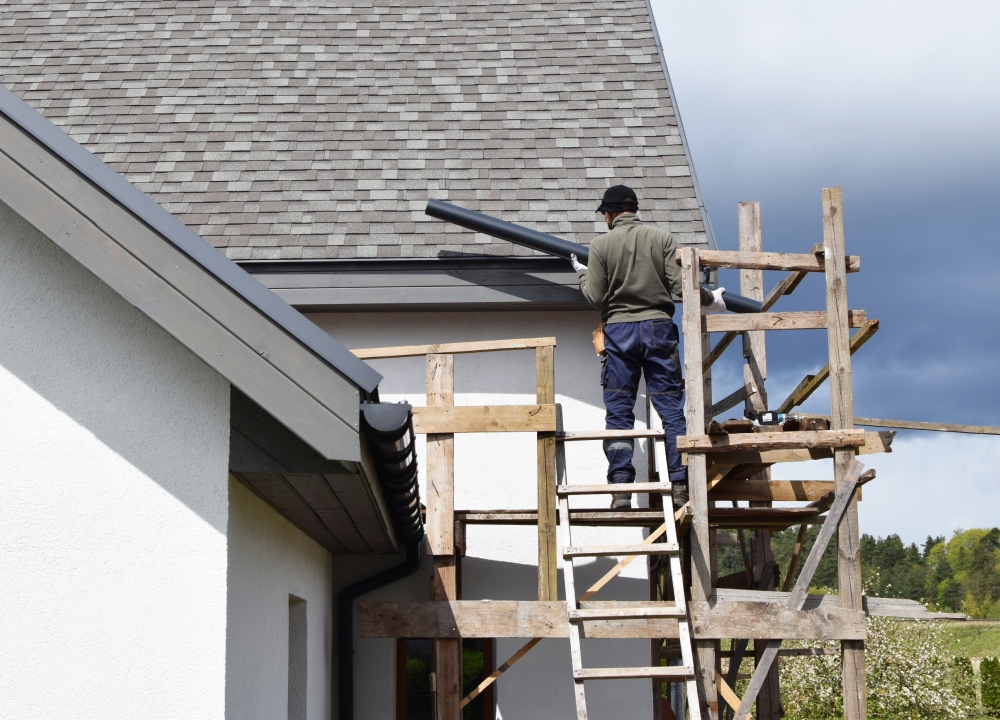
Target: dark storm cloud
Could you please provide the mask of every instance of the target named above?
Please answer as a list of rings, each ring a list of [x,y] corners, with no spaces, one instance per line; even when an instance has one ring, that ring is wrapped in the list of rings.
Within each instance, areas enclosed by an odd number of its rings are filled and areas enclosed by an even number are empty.
[[[856,416],[1000,425],[1000,202],[1000,47],[990,29],[1000,25],[1000,6],[961,0],[947,7],[929,2],[842,3],[833,14],[826,5],[767,1],[757,3],[652,1],[698,178],[720,248],[735,248],[737,202],[761,201],[764,249],[803,253],[822,239],[821,188],[843,187],[847,252],[862,256],[862,272],[849,277],[849,304],[882,321],[880,331],[853,359]],[[908,541],[965,527],[999,523],[995,468],[1000,461],[1000,438],[901,432],[893,455],[870,458],[880,478],[866,493],[862,516],[867,533],[901,532]],[[824,331],[768,333],[768,398],[775,407],[806,373],[815,373],[828,359]],[[791,310],[824,308],[823,277],[813,275],[777,307]],[[720,398],[743,382],[739,349],[732,348],[714,374],[715,393]],[[804,406],[807,411],[826,412],[830,402],[826,385]],[[941,489],[945,484],[952,499],[946,512],[936,512]],[[723,272],[722,285],[739,287],[736,272]],[[768,272],[765,285],[771,287],[782,275]],[[791,467],[782,477],[805,470]]]

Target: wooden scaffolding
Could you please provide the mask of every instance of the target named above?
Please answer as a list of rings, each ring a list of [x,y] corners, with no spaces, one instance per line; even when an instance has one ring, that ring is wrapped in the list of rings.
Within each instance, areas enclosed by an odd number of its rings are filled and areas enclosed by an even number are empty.
[[[763,301],[764,313],[704,315],[696,302],[682,305],[688,434],[677,439],[689,469],[690,503],[673,515],[689,562],[687,615],[694,645],[698,698],[688,698],[689,717],[746,719],[755,703],[758,720],[777,720],[781,714],[776,659],[782,639],[841,641],[845,719],[867,718],[864,664],[865,615],[925,617],[927,613],[915,602],[863,597],[857,505],[861,485],[875,476],[863,470],[856,456],[890,451],[894,433],[854,429],[850,355],[878,330],[878,322],[847,306],[847,274],[860,270],[860,258],[845,254],[841,192],[836,188],[822,191],[823,241],[804,254],[763,252],[758,203],[739,205],[739,251],[678,250],[686,297],[698,297],[703,268],[739,268],[742,295]],[[435,568],[428,602],[364,601],[358,603],[359,637],[430,638],[434,641],[434,701],[437,720],[458,720],[463,706],[493,682],[543,639],[570,637],[571,610],[557,596],[557,521],[581,525],[648,527],[645,545],[665,541],[661,493],[650,492],[649,507],[628,510],[576,509],[556,513],[556,483],[565,482],[561,450],[566,443],[620,437],[649,439],[649,482],[667,482],[661,432],[647,407],[648,429],[627,431],[565,431],[555,399],[554,338],[355,350],[362,359],[426,356],[427,408],[414,408],[415,431],[427,434],[424,480],[429,555]],[[466,432],[526,432],[536,432],[538,507],[524,510],[454,510],[454,434]],[[535,601],[462,601],[458,579],[467,523],[538,526],[538,593]],[[829,379],[832,411],[829,418],[804,417],[768,427],[741,420],[719,424],[713,418],[743,403],[746,417],[768,409],[765,331],[827,329],[829,356],[827,368],[805,378],[779,409],[788,413]],[[665,564],[646,552],[633,551],[579,598],[578,608],[595,611],[579,624],[583,637],[651,639],[651,666],[665,665],[680,657],[678,618],[649,612],[650,603],[594,602],[589,599],[639,556],[648,559],[651,603],[673,603]],[[536,405],[454,407],[454,354],[528,350],[536,352]],[[521,637],[530,640],[467,697],[462,698],[460,650],[462,638]],[[711,366],[737,337],[743,338],[744,386],[712,404]],[[769,312],[781,296],[790,294],[810,271],[826,275],[826,309],[812,312]],[[807,595],[807,589],[826,544],[837,534],[839,596]],[[833,481],[773,480],[769,472],[773,464],[821,459],[833,460]],[[720,530],[736,532],[746,571],[719,578],[717,558]],[[791,567],[776,569],[770,545],[771,531],[800,526]],[[756,670],[742,699],[733,690],[740,662],[751,641]],[[655,720],[674,718],[661,678],[652,677]],[[808,558],[800,557],[808,525],[822,526]],[[763,270],[789,272],[765,297]],[[771,507],[777,501],[799,502],[795,507]],[[800,563],[802,569],[795,587],[790,583]],[[633,615],[611,608],[639,607]],[[713,348],[711,333],[724,333]]]

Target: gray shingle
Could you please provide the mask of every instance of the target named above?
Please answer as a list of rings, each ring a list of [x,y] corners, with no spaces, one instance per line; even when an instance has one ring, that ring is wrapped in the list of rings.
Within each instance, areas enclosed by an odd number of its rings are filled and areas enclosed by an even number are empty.
[[[624,181],[637,189],[647,218],[676,231],[684,242],[705,243],[703,224],[643,0],[623,0],[609,16],[607,3],[588,0],[495,4],[485,0],[377,0],[348,4],[322,0],[300,3],[248,0],[225,7],[212,0],[75,0],[60,3],[24,0],[3,7],[0,81],[234,259],[273,258],[433,257],[441,253],[524,255],[528,250],[441,224],[421,214],[426,198],[434,196],[584,242],[602,229],[593,211],[605,187]]]

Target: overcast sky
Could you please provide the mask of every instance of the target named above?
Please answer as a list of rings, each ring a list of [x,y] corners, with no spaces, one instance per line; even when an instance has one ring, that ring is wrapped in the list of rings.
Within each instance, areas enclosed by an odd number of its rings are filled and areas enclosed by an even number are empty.
[[[760,200],[765,249],[803,253],[822,238],[820,194],[823,187],[843,187],[848,253],[862,255],[862,272],[849,278],[849,304],[882,321],[880,331],[853,359],[856,416],[1000,425],[1000,224],[1000,2],[843,2],[835,5],[795,2],[691,2],[651,0],[693,160],[719,245],[723,249],[736,248],[736,203]],[[1000,525],[1000,437],[900,432],[892,456],[862,458],[880,474],[866,489],[861,511],[862,530],[879,536],[897,532],[908,542],[961,528]],[[806,373],[825,364],[826,344],[824,333],[768,333],[769,395],[776,406]],[[822,309],[823,280],[817,275],[779,305],[787,309]],[[715,376],[718,397],[739,386],[739,353],[731,351]],[[829,410],[826,386],[805,408],[816,412]],[[738,279],[724,275],[722,284],[738,289]],[[807,469],[785,468],[783,478]],[[809,467],[811,478],[830,473]],[[768,273],[768,287],[781,276]]]

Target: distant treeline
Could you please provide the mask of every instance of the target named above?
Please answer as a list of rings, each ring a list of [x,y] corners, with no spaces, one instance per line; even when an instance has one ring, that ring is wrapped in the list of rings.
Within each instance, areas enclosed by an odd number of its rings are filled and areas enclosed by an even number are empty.
[[[975,618],[1000,617],[1000,528],[955,531],[951,539],[929,536],[921,546],[912,543],[907,547],[895,533],[883,539],[865,534],[860,538],[863,574],[868,594],[873,596],[906,598],[920,601],[935,610],[966,613]],[[837,589],[837,544],[835,539],[830,544],[812,580],[813,588]],[[782,582],[794,549],[798,527],[773,534],[772,547]],[[727,547],[720,550],[720,575],[743,571],[743,562],[740,547]],[[819,526],[810,526],[801,556],[803,561],[819,531]],[[748,544],[754,531],[743,531]]]

